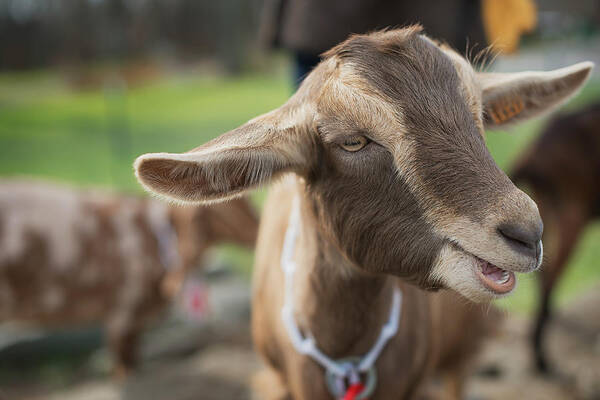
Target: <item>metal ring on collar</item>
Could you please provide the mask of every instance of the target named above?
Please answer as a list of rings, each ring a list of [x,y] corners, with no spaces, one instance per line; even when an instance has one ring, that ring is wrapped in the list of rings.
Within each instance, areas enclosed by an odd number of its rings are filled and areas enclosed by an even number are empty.
[[[356,396],[355,400],[363,400],[370,396],[374,391],[377,381],[377,374],[374,366],[371,366],[366,372],[366,377],[365,388]],[[337,384],[337,383],[340,378],[344,379],[350,377],[348,376],[341,377],[328,370],[327,369],[325,376],[327,387],[330,392],[334,397],[339,398],[343,397],[348,388],[347,384],[341,391]],[[348,370],[349,374],[353,369],[357,371],[357,367],[361,361],[361,357],[349,357],[335,361],[340,365],[349,365],[353,367]]]

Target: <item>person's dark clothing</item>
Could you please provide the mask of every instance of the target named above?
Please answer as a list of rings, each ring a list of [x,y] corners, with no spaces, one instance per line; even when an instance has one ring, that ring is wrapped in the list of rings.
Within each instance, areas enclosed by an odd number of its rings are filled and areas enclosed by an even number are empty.
[[[400,27],[416,23],[422,24],[427,34],[434,38],[448,43],[464,54],[468,38],[470,45],[481,49],[486,46],[479,0],[300,0],[266,0],[265,4],[261,29],[261,40],[270,46],[283,48],[305,56],[317,56],[345,39],[352,33],[366,33],[378,29]]]

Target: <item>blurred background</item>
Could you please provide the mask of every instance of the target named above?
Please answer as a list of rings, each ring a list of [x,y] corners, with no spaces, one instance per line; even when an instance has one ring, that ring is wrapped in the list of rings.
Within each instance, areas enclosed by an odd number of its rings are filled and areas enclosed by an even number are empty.
[[[143,194],[132,173],[132,161],[144,152],[182,152],[197,146],[285,102],[322,49],[303,45],[302,29],[313,23],[324,29],[328,21],[294,18],[294,1],[245,0],[0,0],[0,178],[42,180],[86,191],[91,189],[135,198]],[[203,254],[201,266],[186,277],[196,290],[178,292],[166,313],[150,322],[142,337],[139,368],[124,380],[113,380],[111,356],[105,346],[100,322],[49,327],[30,321],[24,324],[0,314],[0,399],[192,399],[249,399],[248,379],[259,363],[253,352],[248,327],[252,251],[232,245],[216,245]],[[600,398],[600,225],[592,220],[584,228],[551,295],[554,311],[545,340],[549,362],[561,368],[549,377],[536,372],[529,340],[540,298],[536,275],[521,276],[516,294],[497,303],[507,314],[506,328],[484,351],[477,374],[469,382],[467,398],[523,398],[524,389],[534,398]],[[385,21],[366,26],[351,24],[353,12],[343,13],[323,0],[324,13],[334,15],[341,37],[331,34],[331,46],[351,33],[422,22],[426,32],[455,46],[461,53],[473,56],[493,43],[497,57],[484,57],[478,65],[497,72],[558,68],[589,59],[600,65],[600,0],[476,1],[421,1],[416,5],[406,2]],[[488,132],[487,141],[493,157],[508,173],[546,127],[548,117],[502,132]],[[574,112],[600,101],[600,76],[597,68],[582,92],[559,112]],[[264,196],[264,191],[252,194],[252,205],[259,212]],[[359,1],[350,1],[343,7],[358,7]],[[194,296],[207,304],[198,309]],[[595,129],[600,139],[600,123]]]

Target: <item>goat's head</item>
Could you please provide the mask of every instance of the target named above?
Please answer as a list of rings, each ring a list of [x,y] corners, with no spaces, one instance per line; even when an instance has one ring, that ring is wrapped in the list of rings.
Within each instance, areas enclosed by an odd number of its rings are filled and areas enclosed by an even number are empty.
[[[464,58],[445,46],[436,44],[413,27],[352,37],[327,53],[321,63],[306,79],[296,94],[283,106],[185,154],[147,154],[137,159],[135,166],[138,179],[149,190],[170,198],[191,202],[206,202],[230,198],[286,172],[293,172],[305,179],[308,199],[318,216],[322,232],[340,248],[352,262],[368,271],[394,274],[425,288],[449,287],[474,300],[486,300],[510,292],[515,284],[514,272],[530,272],[540,265],[542,224],[536,205],[528,196],[516,188],[494,162],[484,143],[484,128],[516,122],[542,113],[567,99],[584,83],[593,66],[589,62],[550,72],[529,72],[514,74],[476,73]]]

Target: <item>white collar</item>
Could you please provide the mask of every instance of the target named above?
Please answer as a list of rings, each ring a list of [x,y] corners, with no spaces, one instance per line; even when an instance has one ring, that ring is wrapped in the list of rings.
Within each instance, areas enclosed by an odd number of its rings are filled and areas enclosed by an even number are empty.
[[[301,332],[294,317],[294,310],[293,283],[296,266],[294,259],[295,248],[301,225],[299,199],[296,195],[293,201],[289,222],[285,235],[281,258],[281,264],[285,277],[285,298],[282,313],[282,319],[291,342],[298,353],[309,356],[322,366],[323,366],[328,374],[333,375],[340,379],[350,378],[351,373],[366,373],[373,369],[375,363],[388,341],[397,333],[401,311],[402,299],[402,292],[396,285],[394,289],[392,303],[388,320],[383,327],[377,340],[372,348],[356,362],[351,363],[333,360],[318,349],[315,339],[309,331],[305,337]]]

